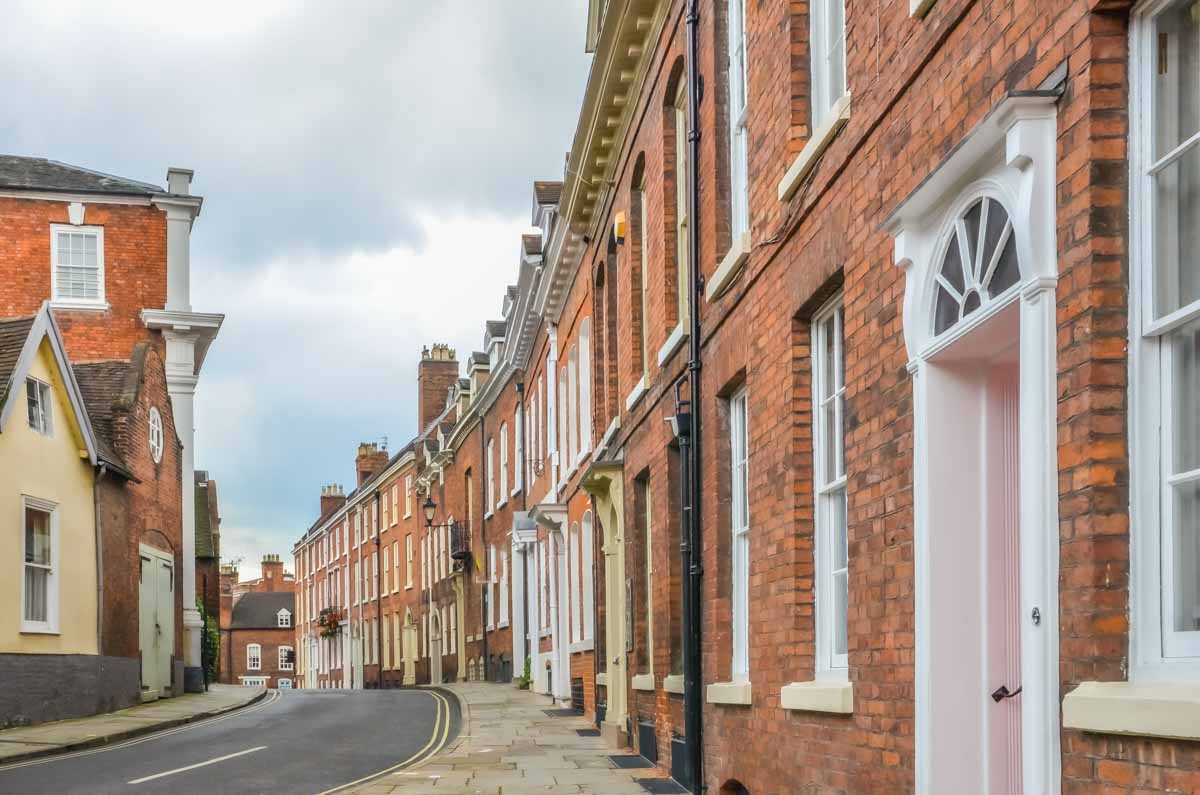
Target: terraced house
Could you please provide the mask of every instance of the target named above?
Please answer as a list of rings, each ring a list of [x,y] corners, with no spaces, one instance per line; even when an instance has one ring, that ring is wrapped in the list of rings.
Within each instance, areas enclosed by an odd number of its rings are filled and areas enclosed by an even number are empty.
[[[447,366],[411,448],[418,516],[415,549],[423,585],[410,599],[418,681],[511,677],[583,710],[615,745],[629,745],[690,788],[729,792],[1158,792],[1200,790],[1197,510],[1197,205],[1200,175],[1200,9],[1194,0],[1056,0],[1048,2],[785,0],[592,0],[585,45],[595,55],[562,182],[535,183],[531,233],[521,241],[517,280],[462,373]]]

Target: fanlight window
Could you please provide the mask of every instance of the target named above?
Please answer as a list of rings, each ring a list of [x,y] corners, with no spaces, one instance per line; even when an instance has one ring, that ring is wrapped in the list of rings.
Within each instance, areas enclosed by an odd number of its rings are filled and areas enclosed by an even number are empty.
[[[1017,283],[1020,275],[1011,219],[1001,204],[991,198],[983,198],[973,203],[957,220],[954,233],[937,277],[938,286],[934,322],[934,335],[940,335]]]

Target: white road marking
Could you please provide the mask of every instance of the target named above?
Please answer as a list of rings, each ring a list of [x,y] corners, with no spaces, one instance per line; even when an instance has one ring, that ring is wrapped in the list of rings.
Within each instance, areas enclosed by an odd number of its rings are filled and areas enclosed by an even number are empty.
[[[142,783],[198,768],[206,766],[266,749],[268,746],[259,746],[191,765],[129,781],[130,785]]]

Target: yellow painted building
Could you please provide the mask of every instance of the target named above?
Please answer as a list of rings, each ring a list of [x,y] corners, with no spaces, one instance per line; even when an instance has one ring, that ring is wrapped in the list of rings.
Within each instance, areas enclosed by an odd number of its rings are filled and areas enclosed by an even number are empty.
[[[56,327],[45,307],[33,318],[0,321],[0,559],[8,569],[0,579],[0,653],[15,654],[98,655],[98,565],[93,483],[96,459],[96,443]]]

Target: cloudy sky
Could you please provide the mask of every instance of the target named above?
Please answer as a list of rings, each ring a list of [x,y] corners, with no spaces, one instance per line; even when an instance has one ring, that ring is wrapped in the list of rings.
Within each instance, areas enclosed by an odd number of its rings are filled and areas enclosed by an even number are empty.
[[[226,313],[226,322],[204,368],[197,398],[197,464],[217,478],[223,519],[222,557],[242,560],[242,577],[255,576],[263,552],[284,554],[316,515],[321,484],[352,481],[356,444],[387,436],[394,450],[415,434],[416,363],[424,343],[448,341],[463,358],[482,343],[483,322],[499,315],[504,286],[515,278],[520,234],[528,226],[533,179],[560,179],[590,61],[583,51],[586,0],[394,0],[387,2],[215,1],[196,3],[7,0],[0,24],[0,153],[41,156],[162,185],[168,165],[195,169],[194,191],[206,199],[192,236],[192,292],[194,309]]]

